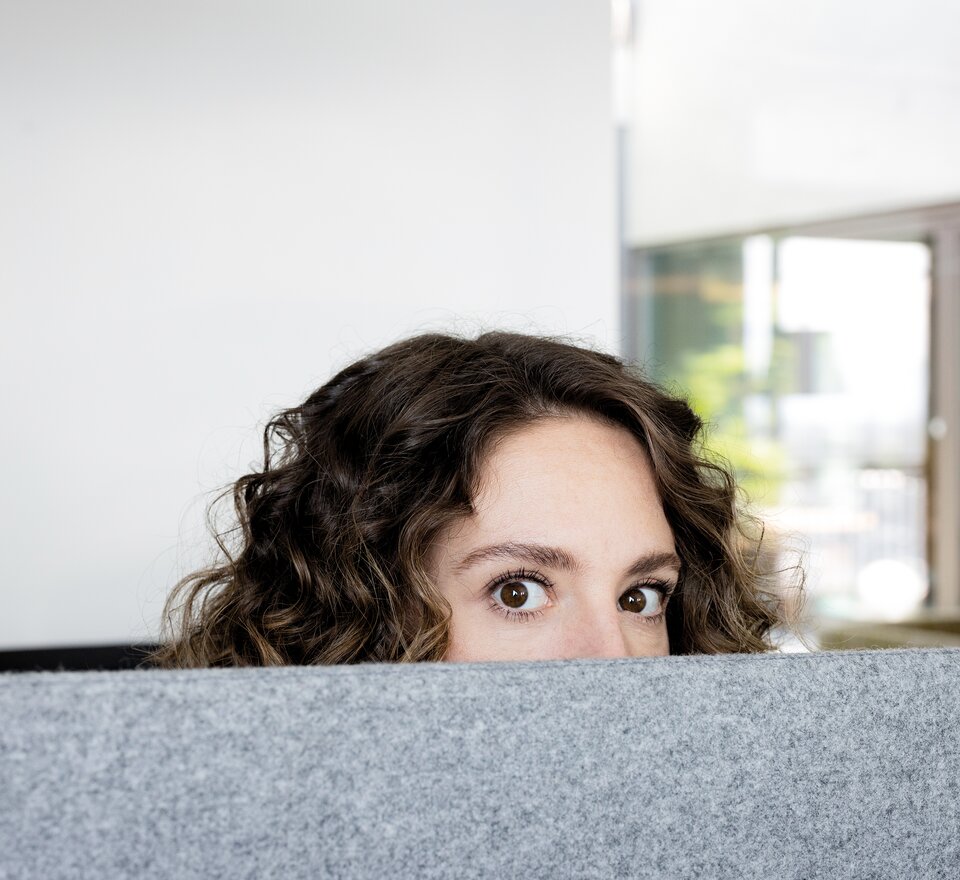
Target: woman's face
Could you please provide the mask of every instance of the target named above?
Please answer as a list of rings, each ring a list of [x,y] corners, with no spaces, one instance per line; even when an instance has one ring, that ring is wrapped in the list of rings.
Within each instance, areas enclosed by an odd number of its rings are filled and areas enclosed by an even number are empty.
[[[664,596],[677,586],[680,565],[673,538],[656,491],[647,454],[628,431],[585,416],[573,415],[540,420],[502,439],[486,460],[472,515],[455,523],[434,547],[430,560],[433,577],[452,607],[451,638],[446,661],[515,660],[669,655]]]

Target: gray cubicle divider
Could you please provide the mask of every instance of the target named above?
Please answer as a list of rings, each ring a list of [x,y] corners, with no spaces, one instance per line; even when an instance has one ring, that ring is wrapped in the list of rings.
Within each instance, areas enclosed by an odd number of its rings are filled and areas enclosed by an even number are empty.
[[[764,878],[960,878],[960,649],[902,649],[533,662],[31,673],[0,675],[0,878],[419,878],[521,877]]]

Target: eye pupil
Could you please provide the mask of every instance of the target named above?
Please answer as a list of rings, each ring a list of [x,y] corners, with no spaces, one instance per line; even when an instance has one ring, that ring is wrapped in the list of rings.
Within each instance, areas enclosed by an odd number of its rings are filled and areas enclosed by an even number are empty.
[[[505,605],[512,608],[517,608],[524,604],[528,596],[528,590],[520,582],[514,582],[503,586],[505,587],[501,588],[501,597]]]
[[[622,609],[634,612],[640,612],[644,610],[647,604],[647,599],[643,592],[638,588],[634,588],[626,593],[620,598],[619,603]]]

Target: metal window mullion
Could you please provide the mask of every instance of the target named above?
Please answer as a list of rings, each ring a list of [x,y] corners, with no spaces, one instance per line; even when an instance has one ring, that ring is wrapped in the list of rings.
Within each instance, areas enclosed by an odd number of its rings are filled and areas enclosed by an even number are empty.
[[[930,498],[929,502],[931,535],[932,605],[936,612],[956,611],[960,606],[960,232],[951,222],[933,229],[931,357],[931,418],[939,422],[940,429],[930,441]]]

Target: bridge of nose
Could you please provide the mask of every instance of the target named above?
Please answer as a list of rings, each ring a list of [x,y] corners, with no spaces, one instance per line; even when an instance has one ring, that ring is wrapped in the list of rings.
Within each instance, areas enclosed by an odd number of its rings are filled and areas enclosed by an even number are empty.
[[[565,658],[590,657],[609,658],[630,656],[630,647],[623,625],[623,612],[619,607],[613,589],[607,586],[602,588],[586,589],[582,588],[571,596],[564,610],[562,625],[562,648]]]

